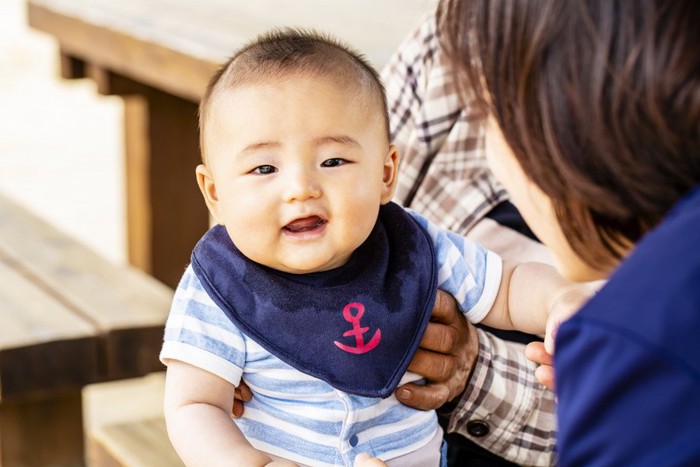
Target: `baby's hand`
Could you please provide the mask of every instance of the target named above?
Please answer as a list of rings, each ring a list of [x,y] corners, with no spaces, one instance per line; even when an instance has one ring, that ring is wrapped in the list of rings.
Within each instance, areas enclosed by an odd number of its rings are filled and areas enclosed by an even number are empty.
[[[556,335],[560,325],[578,311],[581,307],[594,293],[594,289],[592,285],[587,283],[578,283],[566,287],[558,294],[551,307],[547,321],[545,331],[544,348],[548,354],[554,355]]]
[[[567,319],[577,312],[581,307],[594,293],[594,284],[575,284],[565,288],[553,302],[546,325],[546,330],[544,344],[540,342],[532,342],[525,347],[525,354],[528,359],[539,365],[535,372],[536,379],[543,385],[554,392],[555,388],[555,374],[553,368],[553,359],[556,336],[559,326]]]

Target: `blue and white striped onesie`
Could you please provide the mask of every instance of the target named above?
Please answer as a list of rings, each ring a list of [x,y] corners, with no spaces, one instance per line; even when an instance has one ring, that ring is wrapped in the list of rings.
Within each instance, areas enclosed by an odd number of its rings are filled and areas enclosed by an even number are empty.
[[[351,465],[357,453],[366,452],[385,461],[416,452],[429,443],[439,429],[436,414],[432,411],[414,410],[399,403],[393,395],[386,398],[357,396],[336,389],[326,382],[306,374],[285,363],[238,329],[210,297],[190,264],[177,289],[166,327],[164,342],[160,357],[165,364],[170,359],[179,360],[210,372],[237,386],[243,378],[254,394],[252,401],[246,404],[244,416],[234,421],[256,449],[303,464],[317,466]],[[499,288],[502,270],[501,261],[497,255],[456,234],[441,230],[414,212],[406,210],[428,234],[434,245],[438,270],[437,287],[453,295],[471,323],[481,321],[491,308]],[[416,374],[405,373],[400,384],[421,379]]]

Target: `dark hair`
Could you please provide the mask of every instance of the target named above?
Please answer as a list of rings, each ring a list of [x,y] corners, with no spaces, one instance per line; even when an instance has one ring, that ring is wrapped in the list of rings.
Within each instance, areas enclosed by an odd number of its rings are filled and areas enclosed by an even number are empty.
[[[289,28],[273,30],[260,36],[240,49],[212,76],[199,106],[200,126],[200,145],[204,157],[204,131],[211,102],[220,91],[244,85],[253,85],[276,79],[282,79],[295,74],[304,74],[331,78],[340,85],[355,87],[358,92],[368,94],[372,101],[371,105],[378,105],[383,117],[387,139],[389,138],[389,124],[385,91],[378,73],[363,56],[331,37],[314,31]]]
[[[525,174],[553,201],[555,213],[573,250],[590,266],[608,269],[620,260],[626,243],[638,241],[645,232],[657,225],[677,200],[700,181],[700,1],[686,0],[441,0],[438,12],[438,29],[442,46],[457,70],[458,79],[467,84],[462,90],[463,97],[474,100],[493,114]]]

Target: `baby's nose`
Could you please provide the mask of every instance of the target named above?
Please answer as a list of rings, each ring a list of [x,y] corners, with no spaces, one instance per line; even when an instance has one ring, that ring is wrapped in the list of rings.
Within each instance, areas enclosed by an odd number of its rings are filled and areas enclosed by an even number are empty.
[[[305,171],[298,171],[298,172],[290,175],[287,181],[285,195],[284,197],[286,202],[299,201],[320,197],[322,191],[320,185],[312,175]]]

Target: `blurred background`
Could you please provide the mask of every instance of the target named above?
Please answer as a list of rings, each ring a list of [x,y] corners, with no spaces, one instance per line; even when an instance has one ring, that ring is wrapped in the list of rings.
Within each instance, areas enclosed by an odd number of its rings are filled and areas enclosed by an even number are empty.
[[[85,244],[112,262],[126,263],[124,226],[123,157],[123,102],[118,96],[98,96],[93,80],[60,80],[58,73],[58,50],[55,39],[29,28],[26,21],[26,2],[22,0],[1,0],[0,5],[0,191]]]

